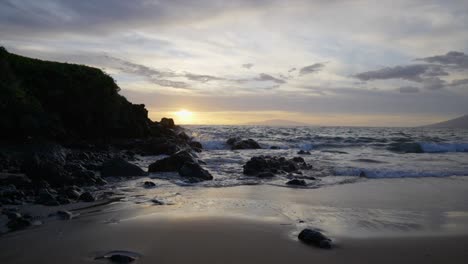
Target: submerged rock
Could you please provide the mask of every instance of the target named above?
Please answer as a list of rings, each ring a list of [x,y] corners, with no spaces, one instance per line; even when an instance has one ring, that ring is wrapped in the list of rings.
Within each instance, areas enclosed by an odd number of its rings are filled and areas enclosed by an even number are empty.
[[[332,240],[324,235],[320,232],[316,230],[308,229],[303,229],[298,236],[299,240],[307,244],[309,244],[322,248],[326,249],[330,249],[332,246]]]
[[[146,176],[146,172],[144,171],[139,167],[138,166],[128,162],[121,158],[116,158],[107,162],[102,165],[101,174],[104,177],[114,176],[119,177]]]
[[[311,152],[302,150],[301,150],[296,154],[301,155],[311,155]]]
[[[179,175],[183,177],[192,178],[198,180],[211,180],[214,178],[213,177],[207,170],[202,168],[199,164],[191,162],[187,162],[183,164],[183,165],[178,171]]]
[[[226,141],[226,144],[230,146],[232,150],[247,149],[261,149],[261,147],[255,140],[251,139],[243,139],[235,137],[236,138],[231,138]]]
[[[127,251],[122,251],[118,250],[120,251],[112,251],[107,253],[102,256],[99,256],[95,258],[97,260],[102,259],[106,259],[114,263],[129,263],[133,262],[139,258],[141,257],[138,253]]]
[[[64,210],[59,210],[61,211],[57,211],[56,216],[60,219],[65,220],[69,220],[73,218],[73,214],[71,212]]]

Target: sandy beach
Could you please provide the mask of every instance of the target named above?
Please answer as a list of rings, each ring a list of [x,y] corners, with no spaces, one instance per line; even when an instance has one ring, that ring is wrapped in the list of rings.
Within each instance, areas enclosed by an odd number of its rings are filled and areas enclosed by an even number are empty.
[[[34,213],[41,212],[44,216],[42,225],[17,232],[5,234],[0,237],[0,262],[5,263],[106,263],[107,260],[94,259],[110,251],[123,250],[134,252],[138,258],[137,263],[298,263],[313,261],[325,263],[465,263],[468,258],[466,247],[468,240],[468,206],[466,196],[468,192],[468,180],[463,176],[447,179],[430,178],[420,179],[397,179],[375,180],[318,189],[300,189],[271,186],[242,186],[227,188],[203,188],[174,186],[149,190],[130,186],[137,186],[142,179],[126,182],[120,190],[126,194],[127,199],[108,204],[84,208],[79,203],[65,207],[74,213],[75,217],[66,221],[46,216],[58,208],[35,206],[22,209]],[[318,228],[333,239],[334,249],[325,250],[306,245],[297,240],[297,233],[305,227]],[[150,200],[156,197],[167,205],[156,205]]]

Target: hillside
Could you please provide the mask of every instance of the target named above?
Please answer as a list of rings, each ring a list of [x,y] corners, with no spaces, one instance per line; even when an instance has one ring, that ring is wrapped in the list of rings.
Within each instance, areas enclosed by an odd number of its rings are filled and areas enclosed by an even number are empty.
[[[45,61],[24,57],[7,52],[4,48],[0,46],[0,134],[4,138],[14,138],[37,137],[59,139],[81,138],[88,139],[115,137],[142,137],[148,135],[151,122],[147,117],[147,111],[143,105],[136,105],[129,102],[122,96],[118,94],[119,88],[112,78],[99,69],[81,65]]]
[[[442,122],[424,126],[424,127],[437,128],[459,128],[468,129],[468,115],[465,115],[460,117]]]

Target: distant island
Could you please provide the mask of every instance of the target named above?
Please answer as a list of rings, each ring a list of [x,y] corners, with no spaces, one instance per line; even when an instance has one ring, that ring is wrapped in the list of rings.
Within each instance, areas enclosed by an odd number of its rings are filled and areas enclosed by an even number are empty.
[[[463,116],[449,120],[433,124],[423,126],[423,127],[430,128],[457,128],[468,129],[468,114]]]
[[[270,119],[272,120],[268,120],[253,122],[246,123],[243,125],[249,125],[268,126],[310,126],[310,124],[299,122],[289,120],[275,119]]]

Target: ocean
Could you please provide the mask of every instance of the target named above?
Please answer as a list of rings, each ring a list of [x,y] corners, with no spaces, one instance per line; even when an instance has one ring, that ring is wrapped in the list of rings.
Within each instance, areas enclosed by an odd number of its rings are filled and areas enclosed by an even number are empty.
[[[243,166],[251,157],[263,155],[278,156],[290,158],[300,156],[314,167],[310,170],[304,170],[302,175],[295,175],[306,180],[308,189],[340,184],[348,184],[360,181],[383,178],[424,177],[449,177],[468,176],[468,130],[419,128],[376,128],[354,127],[277,127],[255,126],[211,126],[185,126],[189,135],[202,143],[204,150],[197,156],[205,163],[204,167],[209,170],[216,179],[196,184],[200,186],[213,187],[264,184],[283,186],[291,176],[285,174],[269,179],[260,179],[242,174]],[[250,138],[259,142],[263,149],[253,150],[231,150],[225,141],[232,137]],[[151,177],[169,179],[174,183],[180,185],[191,185],[176,176],[158,173]],[[159,157],[145,157],[140,162],[140,166],[145,167]],[[311,155],[297,155],[300,150],[309,151]]]

